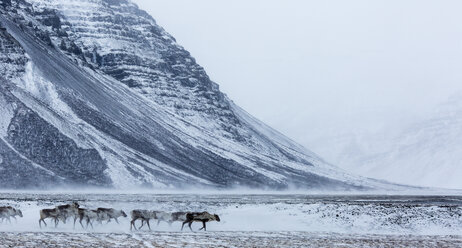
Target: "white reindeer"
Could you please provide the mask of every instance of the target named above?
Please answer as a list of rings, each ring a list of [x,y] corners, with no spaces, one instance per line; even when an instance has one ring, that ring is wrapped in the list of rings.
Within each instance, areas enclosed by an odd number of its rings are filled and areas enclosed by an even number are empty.
[[[159,225],[161,221],[166,221],[170,226],[173,222],[177,221],[182,222],[186,220],[186,216],[187,212],[171,212],[173,213],[161,211],[139,210],[133,210],[131,213],[132,220],[131,223],[130,228],[131,230],[133,226],[137,231],[135,224],[135,221],[139,219],[140,219],[142,223],[138,229],[140,229],[145,225],[143,224],[147,223],[149,229],[151,230],[150,225],[150,220],[153,219],[158,220],[157,225]]]
[[[2,206],[4,207],[0,207],[0,217],[2,221],[2,222],[6,219],[10,224],[11,222],[10,217],[15,218],[13,219],[17,220],[15,216],[23,217],[21,210],[13,208],[14,207],[8,206]]]
[[[127,217],[126,213],[125,212],[121,210],[117,210],[112,208],[97,208],[96,211],[98,217],[98,221],[102,224],[102,221],[107,220],[107,224],[108,223],[113,219],[119,224],[118,219],[120,217]]]

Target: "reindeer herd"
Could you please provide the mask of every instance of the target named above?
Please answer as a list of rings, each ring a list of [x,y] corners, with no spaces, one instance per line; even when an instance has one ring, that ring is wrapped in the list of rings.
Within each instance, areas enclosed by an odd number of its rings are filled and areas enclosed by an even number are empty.
[[[118,217],[127,217],[127,215],[124,211],[111,208],[104,208],[90,209],[80,208],[80,206],[77,202],[73,202],[72,204],[60,205],[53,208],[45,209],[41,209],[39,213],[40,216],[39,223],[40,228],[42,228],[42,223],[47,227],[46,219],[49,219],[54,222],[54,226],[57,227],[60,221],[61,222],[65,223],[72,218],[74,227],[75,228],[77,220],[83,229],[84,228],[92,227],[95,222],[102,225],[104,222],[109,223],[112,219],[119,224]],[[151,231],[150,220],[157,220],[157,226],[162,221],[166,222],[170,225],[174,222],[182,222],[181,231],[186,223],[192,232],[191,226],[193,222],[202,222],[203,227],[198,230],[206,230],[206,223],[212,221],[220,221],[219,215],[211,214],[207,212],[172,212],[156,211],[136,209],[131,211],[130,231],[131,229],[139,230],[146,224]],[[0,218],[1,222],[7,220],[10,224],[11,222],[10,218],[16,219],[16,216],[23,217],[21,210],[16,209],[10,206],[6,206],[4,207],[0,207]],[[142,221],[138,229],[135,224],[137,220]]]

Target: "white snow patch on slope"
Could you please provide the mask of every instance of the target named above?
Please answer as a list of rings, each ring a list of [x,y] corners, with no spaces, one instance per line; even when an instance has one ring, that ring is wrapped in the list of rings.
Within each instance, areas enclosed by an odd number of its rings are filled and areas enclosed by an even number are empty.
[[[8,136],[7,135],[7,130],[12,118],[13,118],[14,114],[13,106],[10,104],[6,102],[6,98],[5,100],[1,94],[0,96],[0,138]]]

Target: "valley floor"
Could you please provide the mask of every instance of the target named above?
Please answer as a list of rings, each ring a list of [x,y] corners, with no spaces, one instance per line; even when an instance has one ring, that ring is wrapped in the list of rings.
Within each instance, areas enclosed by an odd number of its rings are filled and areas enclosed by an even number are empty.
[[[218,232],[196,233],[167,232],[139,233],[75,233],[53,232],[27,232],[23,233],[5,232],[0,234],[0,247],[79,247],[85,248],[94,247],[423,247],[462,247],[462,236],[425,236],[403,235],[352,235],[328,233],[320,234],[301,232]]]
[[[89,193],[0,192],[0,206],[10,206],[21,209],[24,217],[10,223],[0,221],[0,247],[177,247],[462,247],[462,196],[456,195],[419,196],[413,195],[336,195],[280,194],[178,194],[144,193],[131,194],[109,193]],[[111,207],[123,210],[130,216],[130,211],[134,209],[146,209],[168,211],[207,211],[220,215],[221,222],[208,222],[206,232],[198,230],[201,224],[195,223],[192,227],[194,231],[187,229],[181,232],[181,222],[175,222],[171,226],[164,222],[151,224],[152,232],[144,227],[141,231],[130,231],[130,218],[120,218],[118,223],[114,222],[99,224],[95,223],[94,228],[85,229],[78,224],[74,227],[71,220],[54,227],[47,219],[48,227],[40,228],[38,224],[39,210],[76,201],[84,208]],[[137,222],[135,226],[139,227],[141,223]]]

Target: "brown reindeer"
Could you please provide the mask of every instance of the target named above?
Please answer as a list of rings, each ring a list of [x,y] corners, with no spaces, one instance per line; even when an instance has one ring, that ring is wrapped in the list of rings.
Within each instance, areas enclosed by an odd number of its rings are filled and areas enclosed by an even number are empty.
[[[62,215],[62,214],[58,209],[55,208],[51,209],[44,209],[40,210],[40,215],[39,224],[40,228],[42,227],[41,224],[42,221],[47,227],[47,222],[46,224],[45,219],[49,218],[53,219],[55,223],[55,227],[57,227],[59,220],[63,221],[65,224],[66,220],[66,217]]]
[[[83,229],[84,228],[88,228],[89,224],[93,229],[93,224],[91,223],[95,220],[98,220],[98,217],[97,210],[92,210],[81,208],[78,209],[79,222]],[[86,222],[86,227],[84,227],[82,222],[85,218]],[[74,219],[74,227],[75,225],[76,219]]]
[[[74,217],[74,224],[75,222],[75,221],[78,217],[78,210],[80,206],[77,202],[73,202],[72,204],[60,205],[55,207],[55,208],[66,220],[71,217]]]
[[[156,217],[156,213],[155,211],[143,210],[138,210],[140,209],[131,211],[131,217],[132,219],[130,223],[130,230],[132,230],[132,226],[135,230],[137,230],[136,226],[135,225],[135,221],[139,219],[142,221],[141,226],[137,229],[140,229],[144,226],[144,222],[146,222],[149,229],[150,230],[151,230],[149,221],[151,220],[149,219],[155,219]]]
[[[201,222],[203,223],[203,227],[198,230],[200,230],[204,229],[205,232],[206,230],[206,222],[213,221],[221,222],[220,221],[220,219],[218,215],[214,214],[213,215],[207,212],[195,212],[191,213],[187,213],[186,215],[186,219],[183,223],[181,229],[182,231],[184,226],[187,222],[191,232],[192,230],[191,226],[193,222]]]
[[[40,210],[40,215],[39,224],[41,228],[41,222],[42,222],[47,226],[46,222],[45,221],[46,218],[51,218],[53,219],[55,223],[55,227],[57,227],[60,219],[63,223],[66,223],[66,220],[70,217],[74,217],[74,224],[75,226],[75,221],[78,216],[78,211],[79,205],[77,202],[73,202],[75,203],[69,204],[56,206],[55,208],[51,209],[44,209]]]

